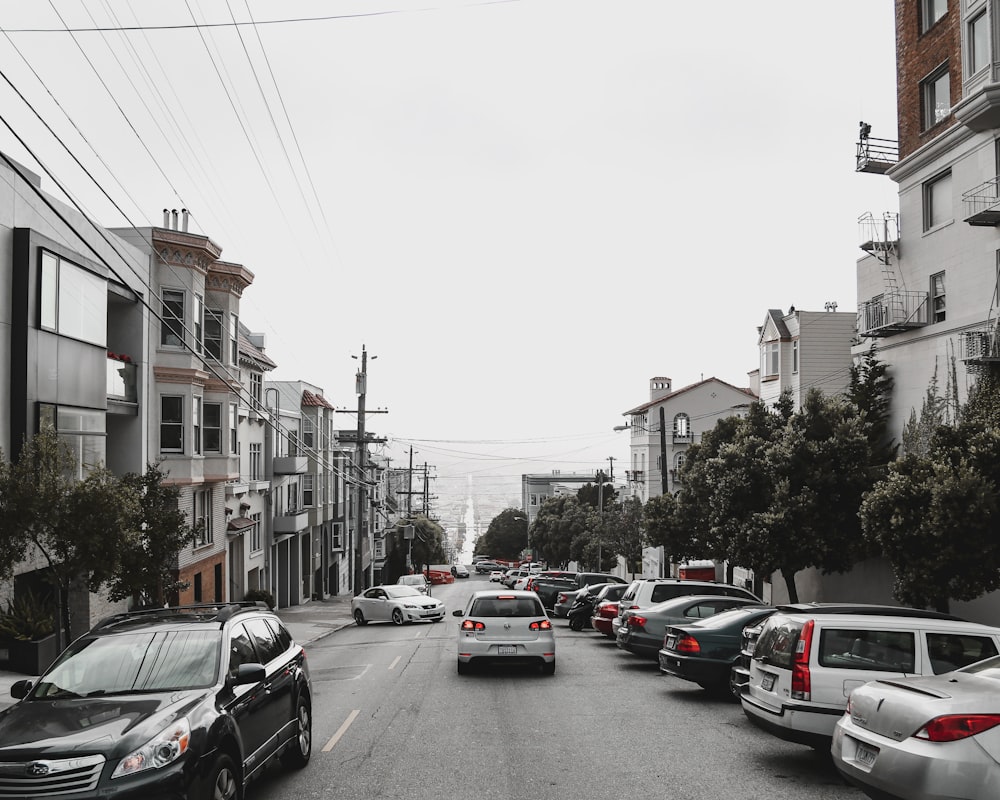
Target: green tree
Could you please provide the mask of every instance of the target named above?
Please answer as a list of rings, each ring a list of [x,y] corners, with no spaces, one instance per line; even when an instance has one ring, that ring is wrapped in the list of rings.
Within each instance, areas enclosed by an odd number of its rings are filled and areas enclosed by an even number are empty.
[[[109,599],[116,600],[131,598],[135,606],[162,606],[170,600],[176,592],[187,588],[187,584],[176,580],[177,559],[181,550],[192,542],[195,533],[178,504],[179,491],[176,487],[162,483],[165,476],[158,465],[149,465],[144,474],[130,473],[122,477],[123,486],[134,499],[127,539],[121,552],[117,573],[108,581]]]
[[[877,471],[874,477],[883,475],[886,467],[896,456],[898,446],[893,440],[889,431],[891,397],[894,383],[886,365],[878,359],[877,348],[873,346],[851,367],[849,385],[845,395],[862,413],[872,451],[873,466]]]
[[[522,551],[528,546],[528,526],[527,517],[520,509],[509,507],[500,512],[491,520],[486,532],[479,537],[475,544],[476,552],[486,554],[507,561],[517,561]]]

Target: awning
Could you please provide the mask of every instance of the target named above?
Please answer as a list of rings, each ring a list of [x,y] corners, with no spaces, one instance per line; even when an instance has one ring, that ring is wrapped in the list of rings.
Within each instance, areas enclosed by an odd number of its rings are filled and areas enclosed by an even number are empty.
[[[241,533],[256,524],[254,520],[243,517],[240,517],[229,520],[227,527],[227,532],[232,533]]]

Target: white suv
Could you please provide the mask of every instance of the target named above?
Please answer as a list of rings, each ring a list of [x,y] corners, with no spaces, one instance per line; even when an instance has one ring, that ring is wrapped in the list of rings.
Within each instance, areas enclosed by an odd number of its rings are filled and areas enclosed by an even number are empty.
[[[743,588],[728,584],[706,581],[666,578],[647,578],[634,580],[625,591],[619,603],[618,616],[612,620],[612,637],[616,637],[621,623],[629,611],[641,609],[678,597],[690,595],[717,595],[741,597],[761,602],[760,598]]]
[[[914,675],[940,674],[1000,653],[1000,628],[962,621],[956,617],[925,610],[859,607],[857,611],[843,614],[778,612],[767,619],[755,646],[747,686],[740,698],[745,715],[757,726],[785,740],[829,750],[836,722],[844,713],[850,693],[859,686],[873,680]]]

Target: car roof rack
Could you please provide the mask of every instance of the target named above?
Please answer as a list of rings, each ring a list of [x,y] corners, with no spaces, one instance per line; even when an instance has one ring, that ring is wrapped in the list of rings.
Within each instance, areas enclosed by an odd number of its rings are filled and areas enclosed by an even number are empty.
[[[853,603],[826,603],[813,602],[809,603],[785,604],[776,605],[778,611],[789,613],[847,614],[875,616],[892,616],[937,619],[966,622],[963,618],[946,613],[933,610],[875,604]]]
[[[236,601],[229,603],[207,603],[160,607],[141,609],[114,614],[100,620],[91,630],[96,631],[106,629],[120,624],[126,621],[141,619],[197,618],[203,621],[225,622],[237,613],[252,610],[269,610],[267,603],[259,601]]]

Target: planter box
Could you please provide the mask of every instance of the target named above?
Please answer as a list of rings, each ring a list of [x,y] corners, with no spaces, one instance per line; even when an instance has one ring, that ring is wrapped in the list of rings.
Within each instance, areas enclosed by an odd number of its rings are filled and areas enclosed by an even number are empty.
[[[59,654],[57,647],[56,635],[53,634],[40,640],[31,641],[11,639],[0,639],[0,666],[11,671],[32,676],[39,675],[52,664]]]

